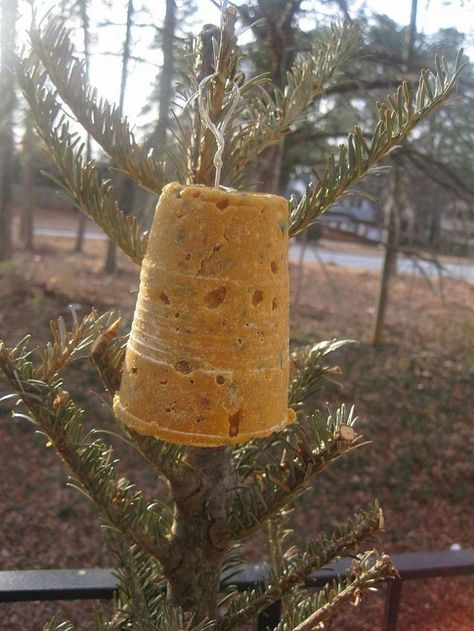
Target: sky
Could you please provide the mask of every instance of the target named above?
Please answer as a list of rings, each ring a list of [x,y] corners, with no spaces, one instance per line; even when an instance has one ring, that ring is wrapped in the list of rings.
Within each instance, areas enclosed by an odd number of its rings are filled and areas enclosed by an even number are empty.
[[[153,28],[143,28],[133,34],[135,41],[139,40],[135,47],[134,54],[146,56],[147,63],[131,62],[126,94],[125,111],[131,122],[138,120],[142,123],[155,116],[155,112],[150,112],[147,116],[143,116],[142,111],[155,82],[161,60],[159,51],[151,52],[147,51],[147,46],[154,34]],[[431,33],[441,28],[454,27],[461,31],[467,31],[471,36],[473,46],[467,49],[468,54],[474,58],[474,0],[418,0],[418,14],[417,27],[420,32]],[[100,95],[113,101],[118,99],[120,76],[120,45],[123,40],[124,28],[118,26],[102,29],[94,47],[91,82],[98,88]],[[400,24],[408,24],[410,17],[411,0],[355,0],[350,6],[357,9],[364,5],[369,11],[384,13]],[[219,12],[210,0],[197,0],[198,10],[195,19],[196,33],[203,24],[210,22],[219,23]],[[112,11],[115,22],[125,22],[125,1],[111,0],[118,10]],[[112,12],[104,9],[104,3],[93,0],[92,5],[97,12],[92,21],[103,20]],[[40,0],[36,5],[39,17],[52,7],[53,14],[56,3],[51,0]],[[158,14],[160,21],[164,14],[165,0],[154,0],[154,6],[159,8]],[[20,24],[20,31],[25,31],[29,22],[29,16],[25,13]],[[310,8],[313,0],[306,0],[302,8]],[[20,34],[20,41],[25,37]],[[309,22],[308,29],[312,26]]]
[[[417,23],[418,31],[426,33],[431,33],[443,28],[454,26],[461,31],[469,29],[472,33],[474,29],[474,4],[473,0],[445,2],[447,0],[418,0]],[[368,0],[355,2],[359,6],[365,4],[369,9],[379,13],[385,13],[395,21],[401,24],[409,23],[411,7],[411,0]]]

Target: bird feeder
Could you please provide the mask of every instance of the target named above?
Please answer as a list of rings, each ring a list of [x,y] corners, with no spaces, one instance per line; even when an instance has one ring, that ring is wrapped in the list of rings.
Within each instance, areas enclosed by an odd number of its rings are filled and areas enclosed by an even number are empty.
[[[288,378],[288,207],[286,199],[274,195],[228,191],[218,188],[172,183],[165,187],[157,206],[141,273],[140,287],[130,336],[127,348],[120,390],[114,401],[114,410],[125,425],[138,432],[172,442],[206,447],[230,444],[268,435],[285,427],[295,416],[287,406]]]

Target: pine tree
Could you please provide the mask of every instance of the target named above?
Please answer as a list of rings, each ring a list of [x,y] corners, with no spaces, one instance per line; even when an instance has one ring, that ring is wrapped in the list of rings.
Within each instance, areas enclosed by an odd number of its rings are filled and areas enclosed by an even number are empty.
[[[57,451],[75,483],[95,506],[101,523],[106,527],[109,547],[115,557],[120,590],[111,619],[98,607],[95,619],[95,629],[192,629],[196,631],[238,629],[274,601],[291,598],[279,630],[315,629],[344,603],[358,598],[362,590],[395,573],[387,556],[373,551],[360,553],[361,546],[384,526],[379,505],[367,507],[327,536],[320,536],[303,549],[274,554],[275,567],[263,584],[244,593],[219,594],[221,569],[230,562],[234,546],[279,515],[331,463],[361,444],[353,410],[342,406],[336,411],[309,410],[303,405],[328,370],[325,359],[339,344],[326,342],[302,348],[293,355],[288,404],[298,418],[280,431],[235,444],[201,448],[200,442],[173,443],[136,431],[117,418],[119,429],[157,475],[168,481],[171,501],[148,502],[138,488],[117,473],[116,458],[110,445],[96,433],[84,431],[83,412],[66,389],[61,374],[70,361],[91,356],[111,398],[136,369],[125,364],[127,334],[120,334],[120,320],[115,312],[98,316],[95,311],[67,330],[62,318],[51,325],[52,341],[42,348],[32,348],[28,337],[11,349],[0,343],[0,374],[29,417]],[[160,195],[171,173],[180,181],[164,193],[191,201],[204,190],[217,197],[248,186],[252,164],[266,148],[278,145],[300,119],[308,105],[332,83],[339,67],[356,52],[358,35],[348,26],[334,26],[326,39],[295,60],[283,89],[272,86],[264,76],[248,78],[240,71],[241,54],[235,38],[236,12],[223,9],[221,28],[207,26],[192,46],[191,64],[181,87],[185,107],[177,120],[173,146],[167,148],[168,164],[158,160],[159,146],[149,151],[137,142],[121,110],[103,100],[88,86],[84,66],[75,56],[68,31],[54,19],[30,30],[31,48],[27,56],[12,55],[12,65],[35,118],[35,125],[58,169],[57,182],[73,200],[139,266],[144,260],[148,239],[133,216],[125,215],[116,203],[112,183],[101,180],[96,162],[86,159],[86,148],[71,131],[61,103],[66,103],[77,120],[111,158],[117,168],[151,193]],[[369,139],[357,126],[329,160],[321,178],[311,183],[301,200],[289,199],[288,229],[283,222],[280,233],[295,236],[317,221],[319,215],[367,175],[384,169],[376,165],[418,124],[452,95],[460,65],[449,71],[444,60],[437,59],[437,72],[423,71],[415,94],[404,83],[386,103],[378,103],[379,119]],[[347,553],[355,554],[352,575],[307,599],[299,589],[307,576],[332,560]],[[57,616],[47,627],[52,630],[73,628]],[[210,309],[222,302],[223,295],[212,291]],[[253,293],[254,306],[262,302],[262,291]],[[157,298],[165,309],[170,299],[163,293]],[[190,367],[182,364],[179,371],[189,373]],[[200,266],[203,271],[210,262],[204,258]]]

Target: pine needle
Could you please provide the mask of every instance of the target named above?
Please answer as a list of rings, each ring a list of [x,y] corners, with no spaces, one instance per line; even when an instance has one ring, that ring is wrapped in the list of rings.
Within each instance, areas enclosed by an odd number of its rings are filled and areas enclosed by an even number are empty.
[[[167,181],[164,164],[155,160],[153,156],[148,155],[148,151],[137,143],[128,121],[121,116],[120,108],[99,97],[96,90],[90,87],[87,82],[84,64],[76,58],[75,53],[68,30],[64,27],[61,19],[49,19],[41,29],[34,24],[30,30],[31,46],[36,58],[40,60],[62,99],[68,105],[78,121],[114,161],[120,169],[140,185],[158,195]]]
[[[305,193],[299,202],[292,198],[289,203],[290,213],[290,236],[295,236],[314,223],[321,214],[345,195],[350,187],[370,174],[382,174],[387,168],[375,166],[379,162],[401,143],[415,127],[450,98],[456,89],[456,81],[461,70],[462,51],[460,51],[453,70],[434,73],[425,69],[421,73],[416,94],[411,93],[406,82],[399,87],[395,96],[388,98],[388,103],[378,103],[378,122],[370,139],[365,138],[358,126],[348,136],[346,145],[340,145],[338,161],[334,155],[329,158],[324,175],[318,182],[310,181]]]

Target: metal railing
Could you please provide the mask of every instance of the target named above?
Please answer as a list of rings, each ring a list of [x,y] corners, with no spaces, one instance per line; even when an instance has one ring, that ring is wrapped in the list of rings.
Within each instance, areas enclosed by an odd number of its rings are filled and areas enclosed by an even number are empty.
[[[111,569],[84,569],[82,570],[34,570],[0,571],[0,603],[15,602],[93,599],[111,599],[117,588],[117,581]],[[395,554],[391,558],[401,578],[387,582],[383,631],[396,631],[403,581],[439,577],[448,577],[474,574],[474,549],[464,549]],[[232,578],[222,576],[222,584],[231,583],[242,590],[254,587],[266,579],[270,567],[265,564],[251,565],[247,564],[240,567],[237,574],[237,568],[232,568]],[[318,589],[330,582],[335,578],[345,576],[351,567],[352,559],[342,559],[309,576],[305,586],[310,589]],[[277,601],[260,613],[256,622],[257,631],[274,628],[279,623],[281,612],[281,603]]]

